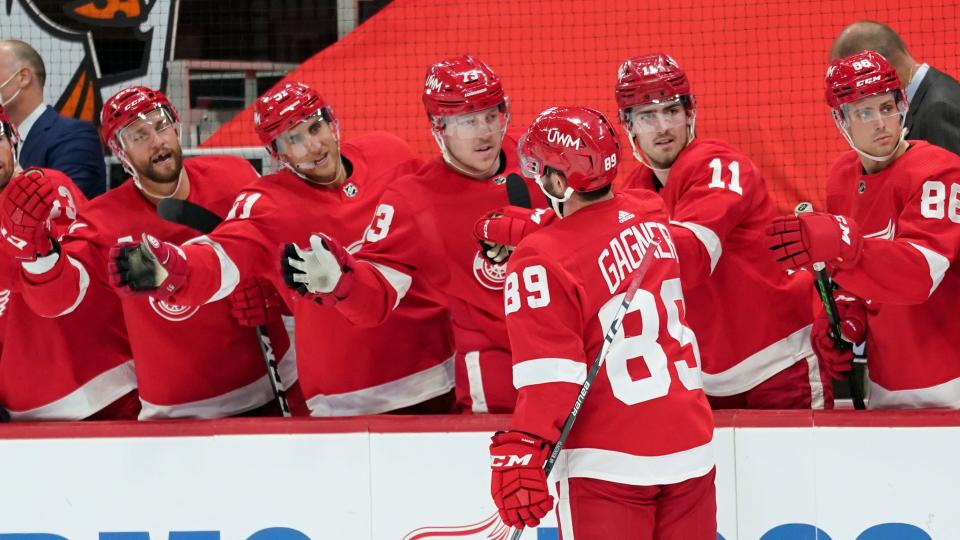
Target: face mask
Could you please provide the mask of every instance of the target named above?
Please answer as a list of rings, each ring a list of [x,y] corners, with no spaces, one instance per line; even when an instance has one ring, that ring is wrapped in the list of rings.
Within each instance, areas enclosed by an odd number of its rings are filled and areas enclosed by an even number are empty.
[[[22,90],[22,88],[18,88],[16,92],[11,96],[5,100],[0,96],[0,106],[7,107],[18,97]],[[15,72],[9,78],[0,85],[0,89],[4,88],[8,84],[12,81],[14,77],[20,73],[20,69]]]

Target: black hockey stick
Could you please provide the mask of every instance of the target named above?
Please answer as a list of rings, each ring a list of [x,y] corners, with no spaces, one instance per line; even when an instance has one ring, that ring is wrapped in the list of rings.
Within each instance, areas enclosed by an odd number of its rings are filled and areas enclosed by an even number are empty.
[[[834,347],[840,351],[852,350],[852,345],[841,338],[841,324],[832,292],[834,287],[823,262],[815,262],[812,266],[815,278],[815,285],[828,318],[830,338],[834,342]],[[865,378],[865,364],[859,357],[855,357],[851,372],[845,376],[855,410],[865,410],[864,386]],[[795,214],[814,211],[812,205],[807,202],[800,202],[795,209]]]
[[[572,408],[565,420],[560,434],[544,466],[544,475],[548,478],[570,433],[590,389],[606,357],[611,345],[620,329],[627,310],[630,306],[642,280],[648,269],[654,257],[652,253],[659,245],[658,240],[649,244],[636,271],[625,293],[622,301],[607,331],[600,349],[587,374]],[[519,540],[525,528],[521,527],[514,530],[510,540]]]
[[[506,188],[509,205],[526,208],[532,208],[532,203],[527,184],[519,174],[512,173],[507,176],[506,183]]]
[[[210,234],[223,220],[220,216],[201,206],[188,201],[172,198],[159,200],[157,212],[162,219],[188,227],[204,234]],[[255,328],[261,352],[267,367],[267,374],[275,397],[281,409],[283,416],[287,417],[291,416],[289,407],[282,384],[277,362],[266,327],[261,325]]]

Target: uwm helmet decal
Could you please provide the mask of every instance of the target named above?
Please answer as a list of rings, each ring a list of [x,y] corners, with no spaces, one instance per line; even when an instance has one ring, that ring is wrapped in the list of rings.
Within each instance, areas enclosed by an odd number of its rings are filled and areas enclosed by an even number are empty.
[[[17,37],[33,46],[45,61],[47,72],[45,99],[64,115],[97,123],[103,100],[124,87],[138,85],[161,89],[166,85],[166,62],[172,59],[172,37],[175,33],[178,0],[6,0],[4,8],[5,28],[15,28]]]
[[[506,540],[511,530],[501,520],[496,511],[493,515],[479,522],[467,525],[457,526],[430,526],[419,528],[405,535],[402,540],[423,540],[437,538],[457,538],[475,540]]]

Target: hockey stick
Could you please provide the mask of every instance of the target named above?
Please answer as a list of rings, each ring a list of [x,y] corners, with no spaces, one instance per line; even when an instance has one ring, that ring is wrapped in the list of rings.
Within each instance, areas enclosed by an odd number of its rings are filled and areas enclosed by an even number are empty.
[[[544,474],[548,479],[582,407],[586,397],[603,363],[611,345],[620,329],[627,310],[630,306],[642,280],[648,269],[654,257],[651,252],[659,246],[659,241],[654,240],[643,254],[642,259],[626,291],[623,299],[606,333],[600,350],[592,363],[572,408],[565,421],[557,441],[544,466]],[[519,540],[525,528],[521,527],[514,530],[510,540]]]
[[[825,262],[815,262],[812,266],[815,278],[815,285],[826,313],[829,324],[829,332],[835,348],[840,351],[852,350],[852,345],[841,338],[841,325],[835,301],[832,294],[833,286],[830,278],[825,269]],[[865,378],[865,361],[858,361],[859,357],[855,357],[851,372],[845,376],[855,410],[865,410],[864,382]],[[812,205],[808,202],[800,202],[795,209],[795,214],[814,211]]]
[[[512,173],[507,176],[506,183],[506,188],[508,200],[510,205],[525,208],[532,208],[532,203],[528,187],[526,183],[521,176],[516,173]]]
[[[223,220],[220,216],[201,206],[188,201],[172,198],[160,200],[157,207],[157,213],[162,219],[188,227],[207,235],[214,230]],[[266,326],[260,325],[255,328],[261,352],[267,367],[267,373],[273,393],[285,418],[292,415],[282,385],[276,358],[268,335]]]

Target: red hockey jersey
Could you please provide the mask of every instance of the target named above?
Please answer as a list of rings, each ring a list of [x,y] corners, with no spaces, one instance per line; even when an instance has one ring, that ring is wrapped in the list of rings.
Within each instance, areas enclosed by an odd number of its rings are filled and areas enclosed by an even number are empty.
[[[244,279],[257,274],[272,280],[280,291],[289,291],[280,273],[280,247],[288,241],[307,246],[311,233],[322,232],[336,238],[352,251],[357,251],[365,229],[384,190],[400,176],[413,172],[420,164],[407,144],[397,137],[384,133],[371,133],[343,143],[340,151],[349,165],[349,177],[341,186],[332,188],[311,184],[287,170],[265,177],[239,194],[226,221],[200,243],[183,247],[188,260],[190,277],[186,286],[177,295],[179,303],[203,303],[238,274]],[[407,292],[407,300],[381,325],[366,328],[356,327],[335,309],[285,295],[295,315],[299,379],[313,416],[334,416],[375,414],[410,406],[448,392],[453,388],[453,349],[448,316],[441,297],[419,281]]]
[[[122,297],[121,305],[134,357],[142,408],[140,419],[180,417],[208,418],[230,416],[260,407],[273,398],[257,336],[252,328],[240,326],[232,316],[227,299],[198,306],[175,305],[144,295]],[[131,180],[88,203],[62,243],[67,264],[62,264],[24,287],[24,295],[35,311],[46,316],[70,313],[72,308],[91,302],[86,296],[93,281],[108,285],[107,265],[109,250],[119,241],[139,240],[144,231],[162,240],[179,244],[197,236],[197,231],[160,219],[152,203],[145,198]],[[189,158],[183,162],[190,183],[188,200],[225,216],[236,196],[245,185],[257,180],[257,174],[244,159],[224,156]],[[284,385],[293,384],[295,377],[291,359],[287,357],[280,362]],[[285,335],[278,332],[271,335],[275,344]],[[277,357],[283,357],[283,347],[275,346]]]
[[[587,477],[634,485],[671,484],[708,473],[715,464],[712,452],[713,417],[702,387],[696,336],[688,325],[676,249],[670,234],[662,199],[647,191],[633,191],[583,208],[522,240],[509,263],[504,294],[507,327],[513,352],[513,377],[520,394],[510,429],[532,433],[555,442],[590,367],[604,343],[604,339],[644,256],[654,257],[597,374],[555,467],[556,479]]]
[[[81,420],[97,412],[136,388],[136,375],[118,300],[108,285],[94,282],[87,289],[88,300],[61,318],[40,317],[27,305],[21,294],[20,264],[5,251],[0,253],[0,286],[8,290],[2,311],[7,333],[0,359],[0,405],[7,409],[14,420]],[[55,187],[55,205],[60,216],[52,220],[53,234],[59,236],[66,231],[86,202],[86,198],[70,179],[59,171],[43,169],[28,169],[23,174],[43,174]],[[48,263],[42,260],[24,265],[40,272]]]
[[[867,352],[871,383],[869,407],[874,408],[928,407],[960,407],[960,354],[956,341],[960,333],[960,319],[956,315],[956,303],[960,295],[960,182],[960,156],[922,141],[910,141],[911,148],[877,174],[865,174],[858,155],[853,151],[844,154],[832,166],[828,182],[827,201],[829,212],[854,218],[864,237],[862,256],[854,267],[835,271],[834,279],[840,286],[869,302],[867,329]]]
[[[742,393],[813,353],[809,339],[812,326],[812,277],[805,271],[788,276],[771,257],[764,243],[765,229],[774,216],[774,207],[761,174],[745,155],[722,141],[696,138],[682,151],[670,170],[667,184],[662,187],[649,167],[638,167],[622,187],[656,189],[664,199],[679,244],[683,235],[699,239],[707,256],[698,261],[682,260],[681,265],[695,264],[700,268],[699,279],[685,282],[684,290],[691,307],[688,318],[700,341],[703,363],[704,390],[708,395],[727,396]]]
[[[357,273],[357,286],[346,300],[336,305],[354,323],[370,324],[384,320],[404,297],[411,282],[426,280],[446,294],[453,325],[454,339],[458,354],[458,398],[461,407],[472,407],[473,412],[510,412],[516,395],[510,384],[509,343],[504,324],[502,292],[506,264],[493,264],[483,258],[473,232],[474,223],[489,211],[507,205],[506,176],[519,173],[515,140],[508,136],[503,141],[504,168],[490,179],[479,180],[460,175],[438,157],[415,174],[399,180],[386,191],[378,205],[357,257],[366,262]],[[528,180],[527,187],[535,207],[546,207],[546,199],[534,182]],[[468,384],[475,386],[467,391],[462,387]],[[460,398],[466,395],[470,404]]]

